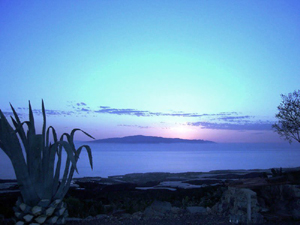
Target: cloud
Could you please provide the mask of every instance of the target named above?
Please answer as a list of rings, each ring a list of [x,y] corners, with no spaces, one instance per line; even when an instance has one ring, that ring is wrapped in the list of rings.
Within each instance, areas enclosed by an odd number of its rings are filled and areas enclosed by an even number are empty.
[[[236,124],[230,123],[218,123],[204,122],[200,122],[188,123],[188,125],[193,126],[199,126],[203,129],[210,129],[229,130],[238,130],[242,131],[249,130],[271,130],[272,128],[272,123],[268,121],[264,122],[260,121],[255,121],[257,122],[247,123],[234,123]]]
[[[145,126],[133,125],[129,125],[121,124],[117,126],[125,127],[138,128],[142,129],[146,129],[153,128],[149,126]]]
[[[81,108],[81,111],[86,112],[91,112],[91,110],[86,108]]]
[[[82,102],[75,104],[78,106],[86,106],[86,103]]]
[[[214,114],[207,114],[189,113],[185,113],[181,111],[179,112],[173,112],[169,113],[161,112],[154,112],[142,110],[132,109],[125,109],[113,108],[106,106],[99,106],[100,109],[94,111],[95,113],[104,114],[123,115],[127,115],[141,117],[163,116],[176,117],[187,117],[192,118],[209,117],[237,115],[239,113],[235,112],[225,112]]]
[[[248,116],[231,116],[223,117],[219,117],[218,120],[222,120],[228,122],[247,122],[245,121],[249,122],[251,118],[252,120],[254,117],[255,116],[250,116],[246,115]],[[246,120],[247,119],[249,120]]]
[[[67,116],[74,114],[74,112],[72,111],[56,110],[48,110],[50,109],[46,110],[48,109],[45,110],[46,114],[47,115],[56,116],[60,116],[64,115],[62,116],[69,115]],[[34,109],[32,110],[34,114],[38,115],[42,115],[42,110],[38,109]]]
[[[159,112],[155,112],[146,110],[141,110],[129,108],[114,108],[107,106],[99,106],[98,109],[91,109],[86,103],[82,102],[75,103],[71,101],[69,107],[73,110],[60,110],[46,109],[46,116],[81,116],[85,117],[90,116],[95,116],[99,114],[106,114],[122,116],[150,117],[181,117],[185,118],[207,120],[204,122],[187,122],[186,124],[190,126],[198,126],[202,129],[241,130],[270,130],[272,124],[269,122],[258,122],[253,121],[254,116],[244,115],[239,115],[242,113],[234,112],[206,113],[202,114],[196,113],[189,113],[182,111]],[[18,114],[22,116],[28,117],[28,108],[18,108]],[[134,127],[142,129],[152,128],[147,126],[127,125],[122,124],[118,126]],[[33,109],[34,114],[41,116],[42,114],[42,109]],[[7,111],[3,113],[7,116],[11,116],[12,112]],[[216,121],[218,122],[211,122]]]
[[[119,115],[126,115],[139,116],[137,117],[143,116],[143,117],[147,116],[151,116],[149,111],[143,111],[132,109],[120,109],[112,108],[105,106],[100,106],[99,108],[101,109],[93,111],[96,113],[108,114]]]
[[[13,112],[9,112],[6,111],[2,112],[6,118],[7,117],[13,116]],[[19,117],[21,117],[21,114],[18,114]]]
[[[47,109],[45,110],[46,116],[67,116],[71,115],[76,113],[73,111],[55,110],[51,110]],[[16,110],[17,113],[20,118],[24,117],[28,117],[29,111],[29,109],[27,108],[16,108],[19,110]],[[36,115],[41,116],[42,114],[42,110],[40,109],[32,109],[32,112]],[[3,112],[5,116],[13,116],[13,112],[11,111],[7,111]]]
[[[264,135],[266,133],[261,131],[260,132],[256,132],[251,134],[252,135]]]

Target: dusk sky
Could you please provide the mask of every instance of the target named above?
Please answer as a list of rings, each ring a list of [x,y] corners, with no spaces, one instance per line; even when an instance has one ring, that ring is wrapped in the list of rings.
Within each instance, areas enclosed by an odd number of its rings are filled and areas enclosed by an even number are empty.
[[[28,119],[28,100],[31,101],[37,120],[37,128],[41,129],[41,100],[44,100],[48,118],[47,125],[56,127],[58,133],[69,132],[74,128],[81,128],[96,138],[120,137],[140,134],[145,135],[209,140],[219,142],[283,142],[271,128],[281,100],[280,94],[287,94],[300,88],[300,1],[282,0],[212,1],[144,1],[140,0],[132,1],[18,1],[0,0],[0,108],[8,117],[11,113],[9,102],[13,105],[24,121]],[[78,134],[77,140],[87,140],[83,135]]]

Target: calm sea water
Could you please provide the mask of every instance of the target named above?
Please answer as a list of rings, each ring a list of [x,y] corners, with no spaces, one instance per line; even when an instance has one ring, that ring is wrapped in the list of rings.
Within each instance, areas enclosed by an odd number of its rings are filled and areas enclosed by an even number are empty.
[[[287,143],[279,144],[103,144],[89,143],[92,149],[94,166],[94,170],[90,169],[87,153],[82,151],[78,165],[79,174],[75,174],[74,177],[95,176],[106,177],[112,175],[121,175],[129,173],[160,172],[203,172],[212,170],[235,169],[267,169],[277,167],[296,167],[300,166],[300,144],[295,143],[291,145]],[[0,149],[0,179],[6,179],[15,178],[13,169],[7,156]]]

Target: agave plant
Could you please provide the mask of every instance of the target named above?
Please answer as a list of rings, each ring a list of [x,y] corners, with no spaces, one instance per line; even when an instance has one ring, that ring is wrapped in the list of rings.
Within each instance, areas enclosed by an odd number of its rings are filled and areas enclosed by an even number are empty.
[[[10,159],[14,169],[21,195],[16,203],[14,210],[17,224],[27,224],[36,223],[41,224],[45,223],[54,224],[63,224],[68,214],[65,205],[62,201],[70,186],[74,171],[77,171],[76,164],[82,149],[86,149],[88,153],[91,168],[93,168],[91,148],[86,144],[76,149],[74,143],[74,135],[76,131],[80,131],[92,138],[94,138],[80,129],[73,129],[70,134],[65,133],[58,139],[55,129],[51,126],[46,129],[46,112],[44,107],[44,103],[42,100],[42,109],[43,121],[42,134],[36,134],[33,112],[29,101],[29,121],[21,122],[18,115],[11,104],[14,117],[11,117],[14,129],[9,123],[0,109],[0,147],[7,155]],[[62,152],[64,149],[67,154],[65,167],[62,166]],[[24,126],[27,127],[24,131]],[[62,176],[59,175],[63,172]]]

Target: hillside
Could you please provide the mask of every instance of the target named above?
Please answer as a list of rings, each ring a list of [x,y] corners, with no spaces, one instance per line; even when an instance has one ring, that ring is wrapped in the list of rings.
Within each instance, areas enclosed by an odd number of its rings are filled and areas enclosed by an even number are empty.
[[[92,142],[101,143],[115,143],[134,144],[155,144],[164,143],[168,144],[175,143],[198,143],[196,144],[203,143],[215,143],[211,141],[202,140],[198,139],[199,140],[194,139],[194,140],[185,139],[175,138],[167,138],[151,136],[135,135],[137,136],[130,136],[119,138],[118,138],[99,139]]]

